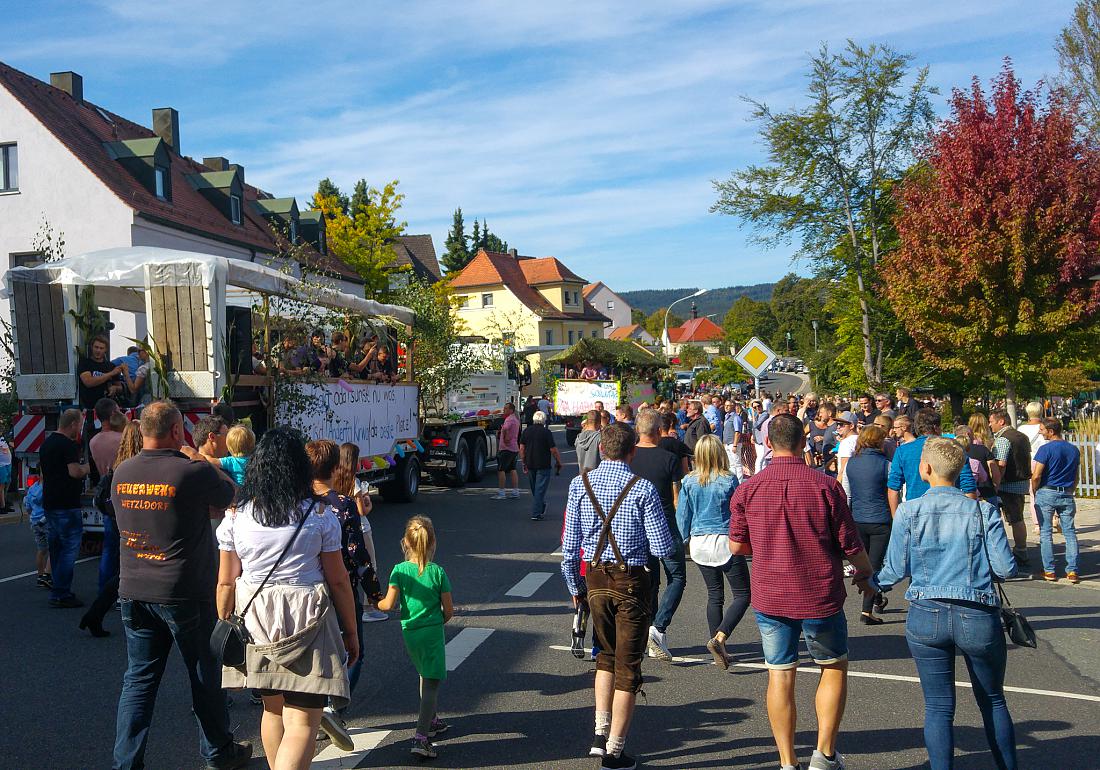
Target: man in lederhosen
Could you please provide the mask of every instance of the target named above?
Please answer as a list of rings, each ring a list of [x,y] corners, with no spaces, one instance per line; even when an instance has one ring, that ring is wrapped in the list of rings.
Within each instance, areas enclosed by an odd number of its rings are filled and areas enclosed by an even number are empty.
[[[562,546],[562,572],[576,607],[587,600],[598,650],[595,686],[595,739],[589,755],[603,757],[602,770],[633,770],[636,762],[623,751],[637,693],[641,685],[641,662],[645,651],[650,623],[650,574],[645,567],[650,557],[667,557],[674,547],[658,493],[651,483],[634,475],[629,465],[634,453],[636,435],[629,427],[616,423],[603,429],[599,446],[603,457],[599,466],[574,479],[570,484]],[[578,574],[582,548],[587,567],[585,581]]]

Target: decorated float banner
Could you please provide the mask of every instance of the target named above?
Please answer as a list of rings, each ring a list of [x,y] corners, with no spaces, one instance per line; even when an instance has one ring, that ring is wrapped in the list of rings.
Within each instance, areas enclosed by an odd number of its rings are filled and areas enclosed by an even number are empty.
[[[396,442],[415,441],[419,434],[418,405],[418,388],[413,385],[384,385],[341,381],[318,383],[299,383],[298,388],[302,396],[301,403],[291,403],[291,399],[285,399],[278,409],[278,423],[299,428],[310,440],[329,439],[339,443],[351,442],[357,445],[362,456],[382,456],[391,453]]]
[[[624,399],[636,412],[638,408],[642,403],[646,403],[652,406],[656,398],[656,392],[651,382],[632,382],[623,384],[624,395]]]
[[[557,380],[554,404],[555,411],[558,415],[569,416],[581,416],[594,408],[597,401],[602,402],[606,410],[611,411],[620,403],[620,384],[616,381],[600,381],[566,380]]]

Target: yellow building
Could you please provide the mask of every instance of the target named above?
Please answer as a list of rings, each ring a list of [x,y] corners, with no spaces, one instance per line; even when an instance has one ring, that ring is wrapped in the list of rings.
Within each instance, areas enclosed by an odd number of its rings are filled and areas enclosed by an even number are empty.
[[[543,389],[543,378],[538,375],[542,359],[574,344],[582,337],[602,337],[604,327],[610,324],[610,320],[594,308],[582,295],[586,282],[553,257],[534,258],[511,253],[490,252],[483,249],[450,281],[458,299],[458,312],[469,333],[492,341],[509,340],[518,352],[533,351],[528,357],[533,373],[532,391]]]

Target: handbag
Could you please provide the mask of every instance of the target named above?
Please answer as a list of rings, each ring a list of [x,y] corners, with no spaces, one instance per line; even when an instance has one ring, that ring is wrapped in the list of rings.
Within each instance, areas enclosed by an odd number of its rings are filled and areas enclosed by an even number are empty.
[[[1005,632],[1013,643],[1019,646],[1037,648],[1037,637],[1031,625],[1024,615],[1012,605],[1002,585],[1003,581],[994,573],[988,549],[986,527],[979,502],[977,510],[982,537],[983,549],[990,567],[991,578],[997,589],[1002,602],[1000,613],[1003,626]]]
[[[240,613],[232,612],[228,618],[218,618],[210,638],[210,649],[221,665],[231,667],[241,666],[245,661],[247,645],[253,643],[254,639],[246,628],[244,620],[251,605],[290,550],[305,522],[312,513],[316,503],[314,499],[306,513],[299,522],[291,538],[275,563]]]

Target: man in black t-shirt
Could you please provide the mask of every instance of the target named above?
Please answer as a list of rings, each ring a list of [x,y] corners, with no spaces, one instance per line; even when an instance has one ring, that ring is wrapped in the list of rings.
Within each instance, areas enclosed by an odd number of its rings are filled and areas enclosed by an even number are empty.
[[[551,478],[551,459],[553,458],[557,472],[561,471],[562,463],[553,434],[546,426],[547,415],[541,411],[536,411],[532,417],[532,424],[525,429],[519,438],[519,458],[528,476],[533,498],[531,520],[536,521],[543,520],[546,508],[545,497]]]
[[[114,469],[112,500],[122,541],[119,592],[127,644],[128,664],[118,707],[114,767],[141,767],[161,676],[147,672],[163,672],[174,641],[179,649],[191,681],[192,707],[200,727],[200,750],[208,768],[238,768],[246,764],[253,750],[250,744],[233,742],[219,664],[208,644],[217,618],[214,598],[219,560],[210,523],[211,509],[223,509],[231,503],[236,489],[230,478],[205,460],[190,460],[178,451],[185,441],[182,416],[172,403],[161,401],[146,406],[141,415],[142,452]]]
[[[81,406],[85,409],[94,409],[96,402],[103,398],[113,395],[121,390],[120,374],[126,370],[125,362],[113,367],[107,358],[108,342],[107,337],[97,336],[91,341],[90,356],[79,358],[77,369],[79,398]]]
[[[43,443],[39,454],[42,482],[42,502],[48,527],[48,541],[53,577],[49,600],[50,606],[57,608],[74,608],[84,605],[71,591],[74,565],[79,552],[83,531],[81,500],[85,478],[89,472],[89,465],[80,463],[80,446],[78,442],[84,423],[83,413],[77,409],[68,409],[60,415],[57,431],[50,434]]]
[[[666,631],[681,600],[686,586],[686,563],[682,537],[678,530],[675,514],[676,495],[683,476],[682,461],[675,454],[660,448],[661,414],[649,408],[639,413],[637,420],[638,441],[633,458],[630,463],[631,469],[638,476],[651,482],[658,492],[674,544],[672,554],[659,560],[652,558],[650,563],[651,579],[651,611],[653,618],[647,648],[651,656],[667,662],[673,659],[667,643]],[[667,582],[665,593],[658,604],[660,567],[663,566]]]

